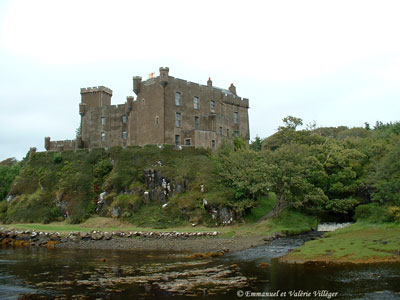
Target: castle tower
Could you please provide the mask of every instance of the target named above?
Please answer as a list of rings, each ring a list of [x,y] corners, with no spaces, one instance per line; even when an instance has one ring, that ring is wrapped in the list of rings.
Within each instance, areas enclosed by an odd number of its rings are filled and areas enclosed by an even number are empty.
[[[169,79],[168,76],[169,72],[169,68],[167,67],[160,67],[159,72],[160,70],[160,83],[164,88],[168,83]]]
[[[81,102],[82,104],[86,104],[86,108],[93,107],[98,107],[111,105],[112,90],[103,86],[87,88],[82,88],[80,94],[81,92]]]
[[[142,82],[142,77],[138,76],[134,76],[133,79],[133,90],[136,95],[140,92],[141,80]]]

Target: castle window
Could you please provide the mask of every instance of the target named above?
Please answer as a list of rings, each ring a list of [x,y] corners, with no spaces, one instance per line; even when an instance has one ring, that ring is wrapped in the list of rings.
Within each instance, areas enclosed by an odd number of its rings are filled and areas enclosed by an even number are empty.
[[[214,151],[215,149],[215,140],[212,140],[211,142],[211,146]]]
[[[125,123],[123,124],[127,123],[127,117],[128,116],[124,115],[122,117],[122,123]]]
[[[106,135],[105,132],[101,132],[101,141],[104,142],[105,140]]]
[[[105,125],[106,123],[106,117],[101,117],[101,125]]]
[[[239,131],[235,130],[237,131],[234,131],[234,135],[235,137],[239,137]]]
[[[194,109],[199,109],[199,97],[195,96],[193,99]]]
[[[142,99],[142,105],[146,104],[145,103],[145,99],[143,97]]]
[[[200,121],[200,118],[197,116],[195,116],[194,119],[194,125],[195,129],[199,129],[200,125],[199,127],[200,123],[199,125]]]
[[[229,139],[230,135],[229,128],[227,128],[227,136]]]
[[[127,139],[127,133],[128,132],[124,131],[122,133],[122,139],[125,140]]]
[[[175,95],[175,103],[177,106],[181,106],[181,94],[180,92],[176,92]]]
[[[176,146],[180,146],[181,144],[180,139],[180,135],[175,135],[175,144]]]
[[[155,121],[156,126],[159,127],[159,118],[160,117],[156,116]]]
[[[223,135],[223,128],[221,127],[220,126],[219,131],[220,135]]]
[[[239,119],[238,112],[234,112],[234,116],[233,114],[234,120],[234,124],[238,124],[239,123]]]
[[[187,139],[185,139],[185,146],[190,146],[191,144],[191,139],[189,138]]]
[[[176,113],[176,127],[181,127],[181,122],[182,124],[181,117],[181,113],[177,112]]]
[[[216,101],[212,100],[210,102],[210,109],[213,110],[215,109],[215,102]]]

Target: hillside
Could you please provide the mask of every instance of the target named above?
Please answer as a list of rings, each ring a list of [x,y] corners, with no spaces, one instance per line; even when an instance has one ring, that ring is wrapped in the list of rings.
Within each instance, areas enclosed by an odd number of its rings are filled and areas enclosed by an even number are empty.
[[[400,152],[400,122],[384,124],[378,122],[373,129],[367,123],[365,128],[351,128],[343,127],[296,129],[303,123],[300,118],[288,117],[275,134],[263,140],[258,138],[249,147],[239,138],[221,146],[215,154],[202,149],[184,148],[180,150],[168,145],[154,146],[83,150],[76,151],[31,153],[22,162],[8,161],[4,166],[0,165],[2,200],[0,204],[0,221],[4,223],[25,223],[40,222],[44,223],[67,220],[71,223],[80,223],[92,216],[112,217],[140,226],[148,226],[162,228],[192,224],[209,226],[245,223],[255,223],[267,217],[276,217],[284,211],[295,212],[324,221],[355,221],[355,211],[370,215],[372,210],[382,212],[375,219],[385,222],[398,222],[400,218],[400,170],[398,157]]]

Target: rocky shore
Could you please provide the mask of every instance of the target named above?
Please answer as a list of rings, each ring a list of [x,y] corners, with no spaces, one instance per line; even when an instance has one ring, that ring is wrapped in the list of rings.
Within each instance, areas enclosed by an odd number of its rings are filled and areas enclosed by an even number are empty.
[[[111,249],[146,251],[160,251],[197,252],[220,252],[224,253],[238,251],[248,248],[258,246],[269,242],[276,238],[281,237],[280,233],[267,237],[263,236],[237,237],[228,238],[219,236],[219,232],[160,232],[152,231],[130,232],[118,231],[120,232],[104,232],[100,231],[82,232],[71,232],[66,235],[56,232],[49,232],[26,230],[0,230],[0,245],[7,246],[27,246],[56,248],[77,249]]]

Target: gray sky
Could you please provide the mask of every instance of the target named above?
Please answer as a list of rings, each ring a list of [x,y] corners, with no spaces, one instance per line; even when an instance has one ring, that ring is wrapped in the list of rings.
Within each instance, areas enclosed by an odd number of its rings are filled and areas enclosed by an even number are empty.
[[[28,0],[24,1],[0,1],[0,161],[9,157],[23,158],[30,147],[37,147],[39,151],[44,151],[44,137],[49,136],[54,140],[73,139],[79,123],[78,105],[80,101],[80,88],[103,85],[114,90],[113,104],[123,103],[128,95],[132,95],[132,76],[138,75],[146,78],[152,71],[157,73],[160,66],[169,66],[171,76],[203,84],[211,77],[215,86],[226,88],[234,82],[239,96],[250,99],[250,136],[266,137],[275,132],[283,117],[290,115],[303,118],[305,123],[316,121],[319,126],[363,126],[364,122],[374,124],[378,120],[384,122],[400,120],[400,76],[399,1],[320,1],[233,1],[178,1],[174,0],[162,1],[83,1]]]

